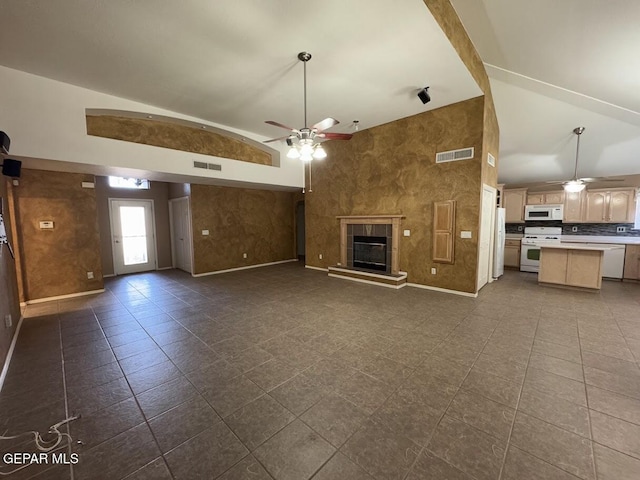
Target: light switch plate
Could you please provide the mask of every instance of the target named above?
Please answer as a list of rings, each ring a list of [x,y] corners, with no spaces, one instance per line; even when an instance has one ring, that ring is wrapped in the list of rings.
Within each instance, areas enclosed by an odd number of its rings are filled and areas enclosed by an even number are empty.
[[[472,238],[472,232],[470,231],[461,231],[461,238],[465,238],[468,239]]]
[[[403,231],[403,235],[406,237],[409,237],[410,235],[410,230],[407,229]]]
[[[202,235],[205,236],[209,235],[209,230],[202,230]]]

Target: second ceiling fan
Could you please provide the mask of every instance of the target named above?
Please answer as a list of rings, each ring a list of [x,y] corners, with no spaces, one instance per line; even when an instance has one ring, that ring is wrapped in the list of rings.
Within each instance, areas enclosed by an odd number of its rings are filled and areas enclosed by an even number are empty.
[[[326,132],[324,131],[338,124],[339,120],[329,117],[309,127],[307,125],[307,94],[306,71],[306,64],[312,57],[310,53],[301,51],[298,55],[298,59],[303,62],[304,68],[304,127],[299,129],[292,128],[278,122],[271,120],[266,121],[267,124],[290,130],[289,135],[265,141],[266,143],[283,140],[291,147],[287,155],[290,158],[299,158],[305,162],[309,162],[314,159],[321,159],[326,157],[326,152],[320,143],[320,139],[348,140],[352,138],[352,134]]]

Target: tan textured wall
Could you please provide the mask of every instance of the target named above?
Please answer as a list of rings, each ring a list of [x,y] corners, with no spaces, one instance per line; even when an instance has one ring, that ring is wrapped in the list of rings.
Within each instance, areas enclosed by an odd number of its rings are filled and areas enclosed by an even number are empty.
[[[90,135],[167,148],[177,150],[215,156],[264,165],[279,165],[279,156],[275,163],[271,154],[252,145],[235,138],[227,137],[211,131],[155,120],[109,116],[96,116],[86,115],[87,133]]]
[[[150,190],[137,190],[108,187],[108,177],[96,177],[96,196],[100,236],[100,245],[102,266],[104,275],[114,275],[113,260],[113,248],[111,234],[109,198],[126,199],[150,199],[154,201],[154,218],[156,233],[157,267],[163,268],[172,266],[168,202],[169,196],[169,184],[164,182],[150,182]]]
[[[191,208],[193,232],[194,266],[195,274],[285,260],[294,258],[294,204],[292,192],[284,192],[234,188],[191,184]],[[210,234],[206,236],[201,235],[202,230],[209,230]],[[243,259],[243,253],[247,253],[248,259]]]
[[[475,48],[456,12],[449,0],[424,0],[425,4],[442,29],[456,51],[485,96],[484,129],[485,140],[483,144],[483,162],[482,177],[483,182],[496,188],[499,162],[499,128],[489,80],[481,58]],[[489,151],[496,159],[496,168],[488,167],[486,161]]]
[[[0,245],[0,318],[3,322],[0,328],[0,370],[4,364],[10,345],[13,335],[17,326],[20,315],[20,309],[18,297],[18,282],[15,265],[15,260],[11,258],[9,248],[5,245]],[[8,198],[9,189],[8,180],[0,177],[0,199],[2,206],[2,214],[10,243],[15,245],[15,240],[11,233],[11,219]],[[4,319],[7,314],[12,315],[13,325],[11,328],[5,328],[4,323]]]
[[[81,188],[82,181],[94,181],[94,176],[88,175],[23,169],[19,187],[15,187],[19,234],[22,253],[23,281],[26,300],[30,300],[94,290],[103,288],[98,221],[95,189]],[[39,221],[50,220],[54,222],[54,228],[50,230],[39,229]],[[95,279],[87,280],[87,271],[93,271]]]
[[[407,272],[409,282],[468,292],[475,292],[479,209],[481,190],[481,161],[484,105],[483,96],[356,133],[351,141],[331,141],[325,143],[328,155],[327,160],[313,163],[313,192],[305,194],[306,216],[306,264],[326,268],[339,262],[339,215],[401,214],[407,216],[402,220],[401,229],[411,229],[411,237],[400,237],[400,269]],[[432,235],[433,201],[457,200],[456,219],[455,262],[451,265],[432,263]],[[461,148],[475,146],[476,157],[471,160],[435,165],[435,152]],[[473,239],[460,239],[460,230],[471,230]],[[437,268],[437,275],[430,275],[431,266]],[[319,260],[318,254],[323,254],[323,260]]]

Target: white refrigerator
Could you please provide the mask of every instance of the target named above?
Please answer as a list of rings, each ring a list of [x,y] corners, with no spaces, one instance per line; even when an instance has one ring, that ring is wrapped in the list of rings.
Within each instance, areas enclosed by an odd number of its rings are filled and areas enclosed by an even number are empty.
[[[505,229],[505,208],[496,208],[495,223],[494,246],[493,278],[497,278],[504,274],[504,260],[505,238],[506,234]]]

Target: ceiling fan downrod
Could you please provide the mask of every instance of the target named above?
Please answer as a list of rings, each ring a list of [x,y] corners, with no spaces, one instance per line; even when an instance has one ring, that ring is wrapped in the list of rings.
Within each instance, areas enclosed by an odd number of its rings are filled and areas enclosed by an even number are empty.
[[[577,170],[579,154],[580,141],[580,137],[583,132],[584,132],[585,128],[586,127],[576,127],[573,131],[577,136],[576,158],[575,161],[574,173],[573,180],[577,182]]]
[[[307,125],[307,80],[306,65],[308,61],[312,58],[311,54],[307,52],[300,52],[298,55],[298,59],[303,62],[304,88],[304,129],[308,128]]]

